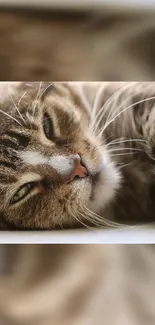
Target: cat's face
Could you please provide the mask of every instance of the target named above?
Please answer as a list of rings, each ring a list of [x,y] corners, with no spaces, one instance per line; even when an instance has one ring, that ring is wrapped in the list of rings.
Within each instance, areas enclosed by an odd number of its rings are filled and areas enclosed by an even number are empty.
[[[72,88],[65,84],[46,84],[33,83],[29,85],[25,83],[17,87],[10,86],[10,90],[6,100],[5,98],[0,108],[5,114],[1,112],[0,121],[1,128],[0,135],[0,207],[1,227],[8,228],[14,227],[36,229],[34,228],[47,229],[61,227],[74,227],[80,225],[79,219],[85,224],[85,215],[90,209],[98,213],[112,198],[119,183],[119,174],[115,167],[109,160],[106,148],[102,146],[89,129],[90,121],[90,115],[80,98],[73,90]],[[4,94],[1,90],[1,98]],[[15,89],[13,93],[11,89]]]

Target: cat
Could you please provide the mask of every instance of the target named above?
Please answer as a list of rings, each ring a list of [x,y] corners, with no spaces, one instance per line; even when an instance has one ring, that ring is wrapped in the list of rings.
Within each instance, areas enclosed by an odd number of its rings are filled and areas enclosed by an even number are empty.
[[[146,223],[154,221],[154,160],[153,156],[154,146],[154,120],[155,116],[154,103],[154,83],[112,83],[88,82],[80,83],[72,82],[56,83],[19,82],[15,83],[0,83],[0,110],[1,116],[0,127],[0,229],[51,229],[87,227],[117,227],[126,224]]]
[[[155,15],[154,10],[147,10],[147,6],[144,10],[136,9],[131,7],[110,5],[108,3],[101,8],[90,10],[90,6],[86,6],[85,10],[64,10],[53,10],[42,4],[42,10],[20,10],[20,6],[13,9],[11,7],[1,8],[0,15],[0,35],[1,39],[0,56],[0,75],[2,81],[23,80],[51,80],[60,81],[65,80],[72,81],[85,80],[89,81],[104,80],[112,81],[137,80],[141,81],[146,80],[150,81],[155,79],[154,48],[155,22]]]
[[[155,273],[154,245],[114,245],[6,245],[0,246],[0,319],[1,325],[99,325],[103,324],[110,325],[154,325],[155,321],[155,308],[154,304],[155,292],[155,282],[154,271]]]

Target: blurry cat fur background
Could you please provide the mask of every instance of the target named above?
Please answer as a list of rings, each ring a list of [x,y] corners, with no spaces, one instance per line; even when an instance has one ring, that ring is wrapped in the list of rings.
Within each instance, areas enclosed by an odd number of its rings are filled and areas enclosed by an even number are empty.
[[[0,36],[1,40],[0,55],[0,80],[53,80],[57,81],[68,80],[110,80],[120,81],[129,80],[154,80],[155,76],[155,63],[154,59],[155,53],[155,11],[146,8],[142,10],[126,6],[104,6],[99,10],[96,9],[83,11],[73,10],[64,11],[62,6],[62,10],[55,11],[51,9],[33,10],[20,9],[20,4],[18,10],[9,8],[1,8],[0,13]]]
[[[0,245],[0,268],[1,272],[0,279],[0,325],[6,325],[107,325],[155,325],[155,280],[154,245],[41,245]]]

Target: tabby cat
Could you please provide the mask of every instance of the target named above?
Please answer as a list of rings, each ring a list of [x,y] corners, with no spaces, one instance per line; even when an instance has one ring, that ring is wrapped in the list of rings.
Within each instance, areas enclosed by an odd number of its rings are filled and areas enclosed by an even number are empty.
[[[154,221],[155,206],[154,202],[155,188],[154,164],[155,118],[155,83],[106,83],[88,82],[40,83],[36,82],[24,83],[0,83],[0,110],[1,116],[0,125],[0,229],[43,229],[74,228],[82,226],[90,227],[95,226],[118,227],[118,223],[127,224],[146,223]]]
[[[0,266],[1,270],[0,277],[0,321],[1,325],[100,325],[155,325],[155,308],[154,304],[155,296],[155,279],[154,275],[155,271],[154,245],[39,245],[5,245],[0,247]]]

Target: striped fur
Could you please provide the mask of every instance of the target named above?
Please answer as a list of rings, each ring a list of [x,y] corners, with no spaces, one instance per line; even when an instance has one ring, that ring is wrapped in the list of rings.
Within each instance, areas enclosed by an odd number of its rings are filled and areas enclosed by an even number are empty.
[[[0,175],[0,223],[1,229],[47,229],[66,228],[84,226],[90,227],[97,226],[118,227],[119,223],[154,222],[154,159],[155,135],[154,83],[52,83],[24,82],[22,83],[1,83],[0,88]],[[73,176],[77,158],[80,157],[80,164],[87,172],[87,176]],[[24,192],[28,193],[19,200],[19,191],[22,196]],[[50,133],[46,134],[45,125]]]

